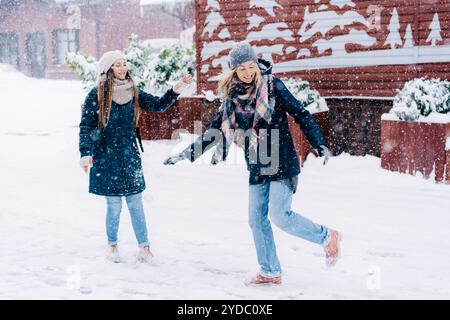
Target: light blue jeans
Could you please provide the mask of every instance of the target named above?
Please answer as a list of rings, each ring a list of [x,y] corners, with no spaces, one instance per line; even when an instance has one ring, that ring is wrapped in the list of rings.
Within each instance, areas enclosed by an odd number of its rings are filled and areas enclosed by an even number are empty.
[[[293,190],[287,185],[279,181],[274,181],[256,185],[250,185],[249,190],[249,222],[253,235],[257,256],[258,262],[260,266],[260,274],[266,277],[273,277],[281,275],[282,272],[279,260],[276,253],[276,249],[272,230],[268,215],[270,211],[270,218],[275,225],[284,231],[294,236],[322,245],[328,241],[328,228],[324,226],[317,224],[306,218],[292,211],[291,206]]]
[[[147,233],[146,221],[142,201],[142,194],[138,193],[125,197],[130,214],[133,227],[137,241],[140,247],[149,245]],[[117,236],[119,227],[120,215],[122,207],[122,196],[106,196],[107,207],[106,224],[107,236],[109,245],[113,245],[117,244]]]

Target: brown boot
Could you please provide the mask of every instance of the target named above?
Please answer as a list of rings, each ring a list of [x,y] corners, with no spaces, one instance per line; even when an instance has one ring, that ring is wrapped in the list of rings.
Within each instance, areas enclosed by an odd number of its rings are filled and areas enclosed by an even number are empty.
[[[324,249],[326,257],[326,266],[331,267],[335,265],[340,257],[340,242],[342,239],[342,235],[338,232],[336,230],[330,229],[329,228],[330,236],[328,243],[324,245]]]
[[[119,253],[117,244],[113,244],[115,245],[111,245],[108,247],[107,258],[107,259],[115,263],[120,263],[121,261],[121,259]]]
[[[154,262],[154,257],[151,251],[149,246],[145,246],[141,248],[140,247],[139,253],[137,258],[138,262],[145,263],[153,264]]]
[[[265,277],[259,274],[258,274],[252,278],[249,282],[250,285],[268,285],[272,284],[279,285],[282,283],[282,279],[281,276],[271,277]]]

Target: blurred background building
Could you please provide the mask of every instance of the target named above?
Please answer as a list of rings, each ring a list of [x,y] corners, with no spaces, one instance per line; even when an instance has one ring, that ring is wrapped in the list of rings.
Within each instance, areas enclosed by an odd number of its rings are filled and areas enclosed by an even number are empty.
[[[65,57],[68,52],[82,52],[98,58],[106,51],[124,48],[127,44],[128,36],[133,33],[138,35],[140,39],[146,39],[155,45],[155,52],[166,42],[170,45],[171,39],[178,39],[182,31],[194,26],[194,0],[0,0],[0,63],[8,63],[30,76],[41,78],[78,78],[65,63]]]

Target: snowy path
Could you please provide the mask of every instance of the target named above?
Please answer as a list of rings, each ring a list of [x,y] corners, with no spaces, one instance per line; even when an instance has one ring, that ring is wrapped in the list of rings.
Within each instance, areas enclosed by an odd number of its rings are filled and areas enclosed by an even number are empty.
[[[427,298],[448,299],[450,295],[450,241],[447,234],[450,221],[450,186],[436,185],[430,181],[380,170],[379,158],[340,156],[332,159],[323,167],[319,159],[309,158],[301,175],[299,191],[294,198],[293,209],[320,223],[328,225],[344,232],[343,257],[334,269],[326,269],[321,248],[274,229],[280,259],[285,273],[283,286],[273,288],[248,288],[242,283],[257,270],[256,258],[247,221],[247,174],[242,163],[210,167],[206,156],[203,163],[182,163],[168,168],[161,164],[164,158],[174,150],[179,141],[145,142],[144,167],[148,187],[143,197],[153,249],[160,263],[154,267],[135,264],[136,245],[127,209],[123,212],[120,230],[121,252],[126,261],[115,265],[105,259],[104,199],[87,193],[87,177],[78,166],[78,139],[79,103],[83,96],[78,82],[29,79],[14,73],[0,71],[0,90],[3,100],[0,109],[1,190],[0,207],[0,299],[259,299],[405,299]]]

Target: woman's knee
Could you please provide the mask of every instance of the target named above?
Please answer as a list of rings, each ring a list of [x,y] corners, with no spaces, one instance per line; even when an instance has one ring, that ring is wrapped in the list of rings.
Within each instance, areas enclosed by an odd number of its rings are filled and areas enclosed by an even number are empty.
[[[127,202],[130,203],[136,202],[140,202],[142,199],[142,193],[139,193],[135,194],[129,195],[125,197]]]
[[[111,197],[110,196],[106,197],[106,199],[108,208],[119,210],[121,209],[122,205],[122,201],[121,197]]]
[[[267,212],[262,212],[258,210],[250,209],[249,214],[248,222],[251,229],[257,229],[262,228],[269,223],[268,217],[267,216]]]
[[[139,192],[138,194],[134,194],[132,195],[126,196],[126,201],[128,206],[132,205],[133,206],[137,206],[142,204],[142,196]]]
[[[278,227],[282,229],[286,227],[290,224],[290,219],[293,213],[292,211],[284,209],[276,208],[271,207],[270,213],[270,217],[273,223]]]

